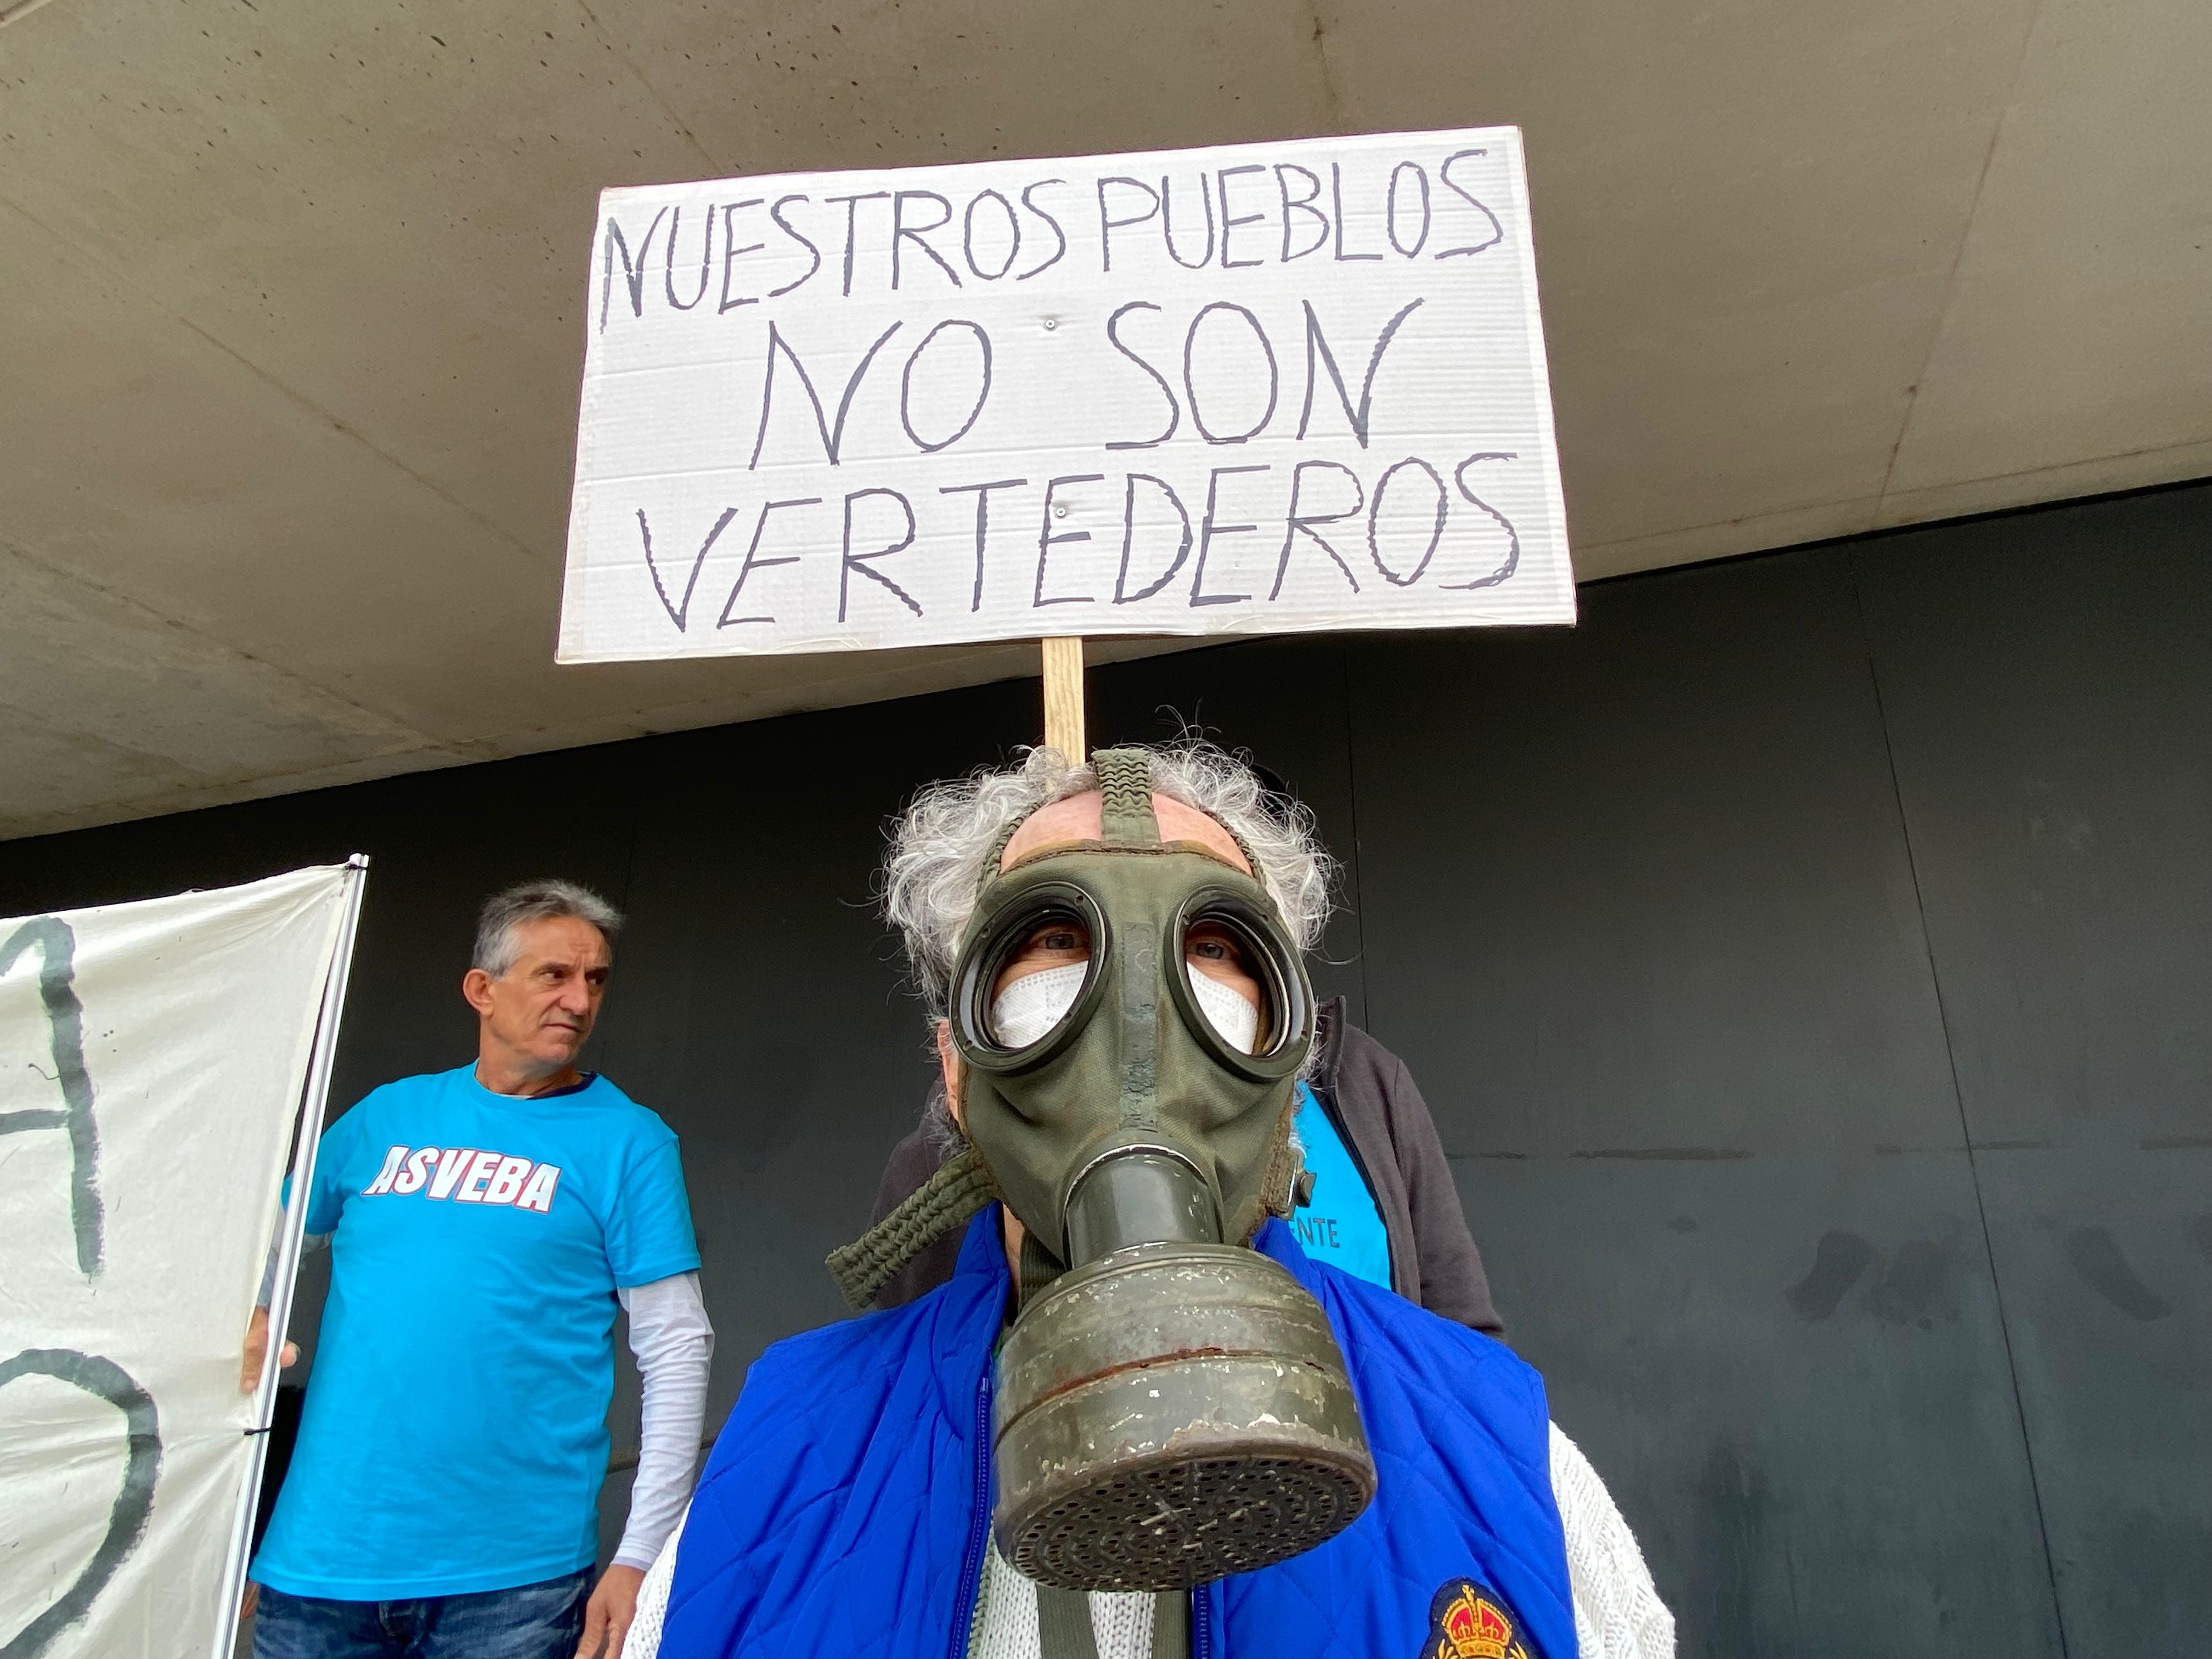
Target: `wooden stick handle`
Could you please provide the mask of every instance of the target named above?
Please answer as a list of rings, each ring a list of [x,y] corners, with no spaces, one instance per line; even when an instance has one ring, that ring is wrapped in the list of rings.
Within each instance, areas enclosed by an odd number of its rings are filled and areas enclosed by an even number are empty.
[[[1081,764],[1087,757],[1085,717],[1083,640],[1079,637],[1046,637],[1042,641],[1045,745],[1058,750],[1073,764]]]

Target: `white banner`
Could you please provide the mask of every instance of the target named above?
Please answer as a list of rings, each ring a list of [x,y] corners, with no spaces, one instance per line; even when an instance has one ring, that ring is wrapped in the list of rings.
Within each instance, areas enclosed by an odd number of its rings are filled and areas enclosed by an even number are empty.
[[[320,1109],[310,1057],[326,1083],[328,1043],[315,1039],[360,872],[313,868],[232,889],[0,922],[0,1658],[205,1659],[232,1626],[236,1561],[270,1390],[251,1398],[239,1390],[240,1349],[276,1224],[286,1155],[304,1096]]]
[[[559,655],[562,662],[870,648],[1055,635],[1184,635],[1572,621],[1574,605],[1518,130],[1504,127],[1073,159],[774,177],[607,191],[602,197],[586,295],[587,341]]]

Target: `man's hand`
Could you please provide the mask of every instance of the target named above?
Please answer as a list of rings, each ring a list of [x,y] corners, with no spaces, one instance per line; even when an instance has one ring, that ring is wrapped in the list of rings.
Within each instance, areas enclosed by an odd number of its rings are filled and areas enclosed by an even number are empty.
[[[635,1613],[639,1590],[645,1575],[642,1570],[617,1564],[607,1568],[587,1602],[585,1626],[575,1659],[619,1659]]]
[[[266,1358],[270,1319],[266,1307],[257,1307],[252,1314],[243,1350],[240,1383],[240,1394],[252,1394],[258,1386]],[[292,1365],[298,1359],[298,1348],[295,1343],[285,1341],[280,1353],[280,1369]]]

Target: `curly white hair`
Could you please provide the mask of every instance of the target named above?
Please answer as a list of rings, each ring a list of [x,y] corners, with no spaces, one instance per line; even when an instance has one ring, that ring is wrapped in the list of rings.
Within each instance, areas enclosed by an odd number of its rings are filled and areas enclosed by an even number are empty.
[[[911,969],[933,1018],[942,1012],[954,959],[978,899],[987,863],[1009,829],[1046,805],[1097,788],[1097,774],[1088,763],[1073,765],[1058,750],[1031,748],[1018,763],[931,785],[921,790],[890,828],[881,884],[884,915],[902,933]],[[1330,911],[1335,862],[1319,842],[1313,813],[1301,803],[1269,790],[1248,762],[1206,742],[1185,741],[1148,748],[1154,790],[1214,817],[1242,841],[1297,947],[1308,951],[1317,944]]]

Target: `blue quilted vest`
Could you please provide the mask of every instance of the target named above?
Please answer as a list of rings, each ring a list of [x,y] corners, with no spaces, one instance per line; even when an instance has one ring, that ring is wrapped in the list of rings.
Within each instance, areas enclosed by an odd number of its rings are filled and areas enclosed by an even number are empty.
[[[991,1510],[991,1357],[1010,1288],[995,1206],[971,1224],[954,1279],[915,1304],[812,1331],[770,1347],[753,1367],[702,1475],[681,1541],[659,1653],[666,1659],[811,1659],[866,1654],[964,1659]],[[1192,1596],[1193,1659],[1577,1659],[1564,1540],[1549,1479],[1547,1410],[1540,1376],[1502,1345],[1304,1255],[1286,1227],[1271,1219],[1254,1241],[1319,1299],[1342,1347],[1379,1479],[1376,1497],[1354,1524],[1322,1546],[1274,1566],[1205,1585]]]

